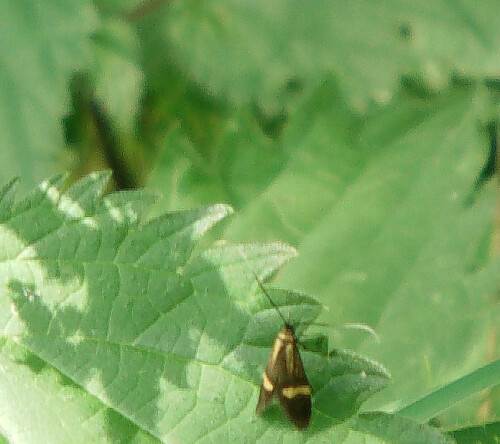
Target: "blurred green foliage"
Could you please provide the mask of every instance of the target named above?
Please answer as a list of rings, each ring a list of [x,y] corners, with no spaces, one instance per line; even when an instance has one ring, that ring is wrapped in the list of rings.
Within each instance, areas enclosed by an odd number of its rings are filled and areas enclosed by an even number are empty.
[[[159,195],[148,216],[217,203],[230,204],[237,212],[200,241],[204,247],[220,237],[232,241],[283,241],[296,247],[299,254],[277,278],[280,286],[313,294],[326,308],[319,320],[330,323],[363,322],[374,326],[381,339],[380,345],[356,332],[337,329],[327,333],[335,347],[348,347],[381,361],[394,375],[391,386],[368,402],[366,408],[393,412],[499,358],[498,336],[500,264],[497,245],[491,243],[499,197],[497,184],[500,51],[500,10],[495,0],[472,2],[379,1],[331,2],[228,0],[171,2],[160,0],[86,0],[79,2],[1,2],[0,52],[0,149],[2,154],[1,185],[20,175],[21,194],[57,173],[69,170],[71,182],[95,170],[111,169],[114,182],[108,189],[144,188]],[[445,430],[498,420],[499,391],[491,390],[463,400],[434,419]]]

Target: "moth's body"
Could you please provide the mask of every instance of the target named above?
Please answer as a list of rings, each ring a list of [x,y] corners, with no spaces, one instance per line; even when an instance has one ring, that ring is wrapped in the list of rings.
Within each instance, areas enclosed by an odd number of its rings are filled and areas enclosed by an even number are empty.
[[[256,409],[257,414],[261,413],[271,401],[273,397],[277,396],[284,410],[291,421],[299,428],[304,428],[309,425],[311,413],[311,387],[305,373],[301,358],[298,349],[294,329],[291,325],[285,324],[284,328],[278,332],[272,347],[270,359],[263,377],[259,400]]]

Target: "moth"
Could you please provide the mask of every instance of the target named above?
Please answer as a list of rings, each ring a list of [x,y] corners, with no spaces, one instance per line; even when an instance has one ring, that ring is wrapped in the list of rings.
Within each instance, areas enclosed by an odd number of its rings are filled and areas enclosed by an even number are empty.
[[[309,426],[311,415],[311,386],[307,378],[297,344],[294,327],[287,322],[278,307],[274,302],[258,277],[252,270],[260,288],[277,311],[284,322],[284,327],[278,332],[273,344],[270,357],[263,375],[259,399],[256,408],[256,414],[260,414],[270,404],[274,397],[277,397],[283,409],[290,420],[297,428],[302,429]]]

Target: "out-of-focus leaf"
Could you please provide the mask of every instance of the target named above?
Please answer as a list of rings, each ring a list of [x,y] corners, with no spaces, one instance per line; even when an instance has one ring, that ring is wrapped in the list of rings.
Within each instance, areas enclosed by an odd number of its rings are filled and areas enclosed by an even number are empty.
[[[54,174],[60,161],[64,141],[62,131],[61,120],[67,109],[69,96],[67,88],[71,74],[76,70],[88,67],[91,57],[88,37],[97,24],[92,2],[85,0],[81,2],[0,2],[0,13],[2,24],[0,31],[0,45],[2,49],[0,57],[0,133],[2,160],[2,168],[0,172],[0,182],[4,183],[16,174],[23,174],[23,186],[29,188],[48,175]]]
[[[265,191],[232,219],[224,236],[230,240],[279,238],[298,246],[301,255],[287,267],[280,279],[282,285],[315,295],[330,309],[322,315],[322,320],[338,326],[346,322],[364,322],[374,327],[381,338],[380,346],[368,338],[359,350],[384,362],[393,374],[393,384],[378,397],[377,409],[386,402],[406,404],[482,365],[487,358],[488,341],[498,313],[492,306],[500,275],[499,261],[488,259],[493,216],[497,192],[495,184],[486,183],[477,189],[478,180],[488,157],[489,143],[480,123],[491,107],[489,100],[480,90],[454,89],[448,94],[421,101],[402,96],[384,110],[366,120],[364,125],[333,107],[327,111],[329,103],[339,103],[334,90],[328,82],[294,116],[284,134],[283,145],[289,150],[287,162]],[[357,348],[363,336],[351,333],[332,337],[334,344]]]
[[[96,54],[96,62],[92,73],[95,84],[95,93],[98,100],[122,132],[130,132],[134,127],[136,114],[138,110],[139,100],[143,91],[143,77],[139,65],[139,49],[137,40],[133,30],[129,25],[121,21],[110,20],[102,23],[100,28],[93,37]]]
[[[362,109],[370,98],[386,102],[397,88],[397,80],[402,73],[420,74],[423,82],[432,88],[446,85],[449,74],[457,72],[470,76],[497,76],[500,66],[498,46],[500,34],[496,24],[500,18],[496,2],[490,0],[479,4],[469,1],[451,4],[446,2],[405,1],[395,4],[391,0],[376,2],[365,1],[347,2],[318,1],[314,2],[292,1],[219,0],[206,3],[191,1],[169,3],[162,8],[158,7],[137,17],[149,42],[157,43],[150,49],[154,67],[158,68],[162,58],[174,56],[189,74],[213,93],[228,95],[235,103],[257,98],[264,103],[276,106],[278,96],[283,96],[290,81],[307,83],[330,70],[334,72],[344,95],[350,104]]]
[[[219,137],[204,153],[187,137],[181,125],[172,129],[162,142],[159,155],[147,186],[152,190],[163,192],[164,199],[157,203],[156,213],[180,208],[191,208],[205,201],[225,201],[237,208],[243,207],[269,185],[282,167],[284,154],[281,144],[266,137],[262,133],[255,120],[248,111],[244,111],[226,120]],[[258,170],[258,177],[254,174]]]
[[[408,417],[421,422],[430,420],[446,409],[459,401],[467,398],[489,387],[500,384],[500,360],[497,360],[445,386],[417,401],[399,410],[398,414]]]
[[[488,424],[468,427],[456,430],[448,433],[456,440],[457,444],[468,444],[472,443],[489,444],[495,444],[499,442],[500,436],[500,421]]]

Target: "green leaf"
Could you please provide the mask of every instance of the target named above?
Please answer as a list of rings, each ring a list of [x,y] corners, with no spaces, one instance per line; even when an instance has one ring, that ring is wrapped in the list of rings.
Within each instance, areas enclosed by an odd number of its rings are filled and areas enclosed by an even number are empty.
[[[378,412],[359,415],[351,421],[352,428],[362,433],[370,435],[372,438],[365,442],[371,442],[376,443],[380,442],[387,443],[416,444],[451,444],[455,442],[452,438],[446,437],[432,427],[414,422],[404,417]],[[359,442],[363,437],[354,434],[351,436],[352,441],[347,440],[346,444]]]
[[[185,442],[229,439],[252,441],[263,435],[289,437],[295,442],[304,440],[276,407],[257,419],[254,413],[261,377],[274,336],[283,324],[264,294],[251,295],[258,288],[252,270],[264,280],[274,275],[296,252],[285,244],[230,245],[222,241],[192,258],[193,247],[205,232],[232,211],[223,205],[169,213],[144,223],[140,217],[153,198],[143,191],[123,192],[102,196],[109,173],[91,174],[64,192],[62,176],[44,182],[19,204],[12,199],[13,181],[0,190],[0,237],[3,246],[0,277],[1,371],[6,375],[2,391],[12,394],[1,398],[2,426],[5,436],[31,441],[36,437],[58,436],[53,441],[64,442],[76,435],[76,441],[135,440],[139,442],[181,440]],[[343,436],[349,432],[346,420],[354,414],[365,399],[385,386],[389,375],[383,366],[349,351],[335,351],[326,356],[303,349],[302,356],[315,394],[312,426],[304,436],[305,441]],[[298,292],[269,288],[273,298],[287,319],[302,322],[299,332],[320,313],[321,306],[314,298]],[[8,389],[21,380],[22,391]],[[55,408],[39,409],[48,402]],[[78,435],[79,424],[86,428]],[[51,402],[53,393],[59,397]]]
[[[295,245],[301,244],[306,236],[316,229],[331,209],[342,197],[346,190],[358,177],[369,158],[370,153],[355,143],[359,124],[359,119],[348,112],[334,81],[329,76],[323,84],[312,93],[306,96],[298,106],[283,135],[281,163],[276,167],[273,175],[263,184],[265,188],[252,199],[247,201],[243,210],[232,221],[225,234],[229,239],[244,240],[255,238],[275,239],[284,237],[289,242]],[[328,272],[328,267],[317,267],[317,261],[309,261],[309,267]],[[254,174],[256,183],[261,182],[260,176]]]
[[[468,444],[472,443],[485,444],[494,444],[498,443],[500,436],[500,422],[496,422],[483,425],[466,427],[466,428],[455,430],[448,433],[454,438],[458,444]]]
[[[398,414],[411,418],[418,421],[427,421],[438,415],[442,411],[457,402],[467,398],[491,386],[500,384],[500,360],[497,360],[447,385],[404,408],[399,410]]]
[[[148,184],[148,188],[163,192],[165,198],[158,202],[155,213],[180,208],[190,208],[198,205],[202,202],[217,201],[229,202],[238,209],[243,207],[270,184],[282,166],[285,154],[280,143],[269,139],[263,135],[255,119],[248,110],[245,109],[223,122],[220,136],[207,153],[203,151],[187,136],[183,126],[178,126],[172,129],[162,141],[158,158]],[[259,171],[258,178],[255,177],[255,171]]]
[[[489,141],[477,121],[487,119],[491,104],[480,88],[457,88],[424,101],[402,96],[363,122],[343,112],[339,94],[332,82],[327,80],[299,109],[285,132],[283,143],[289,151],[286,161],[270,185],[233,218],[224,234],[225,238],[235,241],[259,238],[284,240],[298,247],[301,255],[288,266],[280,277],[280,285],[314,294],[327,308],[320,320],[335,325],[351,322],[364,322],[374,327],[381,339],[380,345],[368,337],[350,332],[330,337],[337,344],[374,357],[389,367],[394,380],[389,388],[368,403],[369,407],[396,409],[474,370],[488,361],[487,346],[498,312],[493,303],[500,276],[500,261],[489,258],[492,224],[497,192],[495,183],[485,183],[478,188],[481,172],[488,159]]]
[[[67,110],[68,97],[67,84],[74,71],[87,67],[91,56],[88,37],[96,25],[95,12],[91,1],[75,2],[30,2],[23,4],[16,2],[1,2],[0,9],[3,24],[0,30],[1,63],[0,82],[3,86],[0,90],[0,133],[3,169],[0,173],[0,183],[4,183],[16,174],[24,174],[23,187],[35,186],[38,181],[51,174],[62,156],[63,139],[61,119]]]
[[[121,21],[115,20],[109,20],[102,23],[99,30],[94,34],[93,38],[96,61],[92,71],[96,96],[108,114],[122,132],[131,132],[134,126],[140,98],[143,91],[143,76],[139,66],[139,43],[130,26]]]
[[[396,9],[391,1],[361,2],[244,1],[218,0],[207,3],[193,2],[179,2],[156,10],[141,28],[150,42],[155,35],[157,43],[152,49],[151,57],[156,57],[158,64],[173,53],[189,75],[213,93],[226,95],[236,103],[256,98],[265,103],[276,107],[286,94],[288,83],[310,84],[326,72],[333,71],[348,102],[363,110],[370,98],[385,103],[398,87],[397,78],[404,73],[417,74],[428,88],[440,88],[447,83],[448,76],[455,72],[474,77],[494,76],[500,65],[498,43],[500,35],[495,24],[499,16],[495,2],[491,1],[472,6],[466,2],[458,5],[435,1],[430,7],[423,1],[401,3]],[[439,26],[435,25],[439,16]]]
[[[81,443],[114,441],[112,442],[153,443],[158,441],[138,428],[125,418],[76,385],[52,366],[29,351],[14,338],[8,339],[4,337],[0,342],[0,377],[2,432],[6,441],[11,443],[22,442]]]

